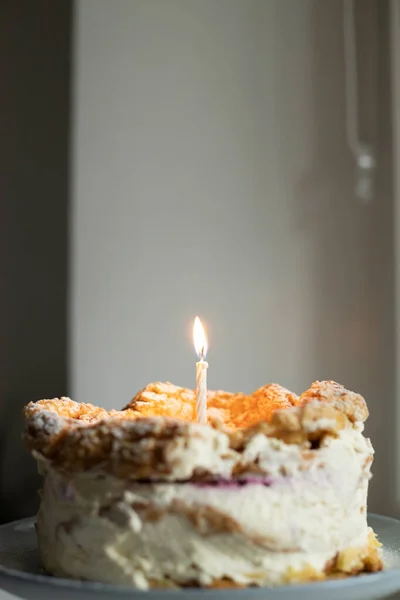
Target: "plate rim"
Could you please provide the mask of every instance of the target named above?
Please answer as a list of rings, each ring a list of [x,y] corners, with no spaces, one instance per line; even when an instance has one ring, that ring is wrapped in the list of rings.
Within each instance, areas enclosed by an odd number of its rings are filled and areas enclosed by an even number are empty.
[[[386,582],[392,578],[398,578],[400,573],[400,566],[389,568],[379,572],[362,574],[341,579],[336,579],[271,587],[251,587],[243,589],[234,589],[230,588],[224,589],[184,588],[185,594],[192,595],[198,594],[211,595],[217,592],[220,597],[231,597],[246,592],[248,596],[259,597],[261,592],[265,593],[269,590],[280,593],[293,592],[295,588],[301,588],[301,592],[316,591],[319,587],[321,590],[330,589],[339,591],[367,582],[374,583],[384,579]],[[148,595],[150,590],[143,590],[123,585],[97,582],[56,577],[45,574],[29,573],[16,569],[0,565],[0,577],[31,583],[37,586],[45,584],[57,588],[70,589],[78,591],[117,593],[123,596],[134,593],[138,595]],[[0,536],[3,529],[8,529],[16,525],[35,522],[36,516],[24,518],[0,525]],[[389,525],[392,523],[400,526],[400,519],[374,513],[368,513],[367,518],[377,518]],[[177,593],[177,589],[160,589],[156,591],[166,596],[172,596]]]

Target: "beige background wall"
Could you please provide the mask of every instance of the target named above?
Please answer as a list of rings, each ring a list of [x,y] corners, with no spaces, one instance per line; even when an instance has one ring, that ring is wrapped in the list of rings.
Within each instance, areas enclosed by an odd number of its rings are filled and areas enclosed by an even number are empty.
[[[300,393],[315,379],[333,378],[366,395],[372,411],[369,429],[378,451],[372,497],[373,508],[392,511],[388,439],[392,436],[394,401],[391,200],[387,3],[376,3],[380,43],[378,60],[379,152],[378,194],[372,207],[363,206],[353,197],[354,165],[345,140],[344,68],[341,2],[310,0],[80,0],[76,8],[73,176],[71,339],[72,395],[77,399],[119,408],[149,381],[166,380],[193,387],[195,358],[191,338],[192,320],[197,313],[204,318],[210,336],[209,387],[249,391],[269,381],[277,381]]]

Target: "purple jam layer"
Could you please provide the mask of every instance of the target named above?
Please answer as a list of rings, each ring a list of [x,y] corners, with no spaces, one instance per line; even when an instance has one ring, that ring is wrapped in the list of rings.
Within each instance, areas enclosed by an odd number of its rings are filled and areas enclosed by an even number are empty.
[[[263,477],[245,476],[239,479],[216,478],[205,481],[191,481],[193,480],[170,482],[162,481],[154,479],[147,479],[129,483],[128,486],[134,489],[137,485],[146,484],[170,485],[173,483],[182,485],[189,484],[193,485],[199,488],[212,488],[224,490],[242,488],[246,486],[255,485],[268,487],[272,486],[274,482],[272,478],[268,477]],[[58,492],[60,499],[64,502],[69,502],[74,500],[76,491],[72,482],[63,482],[58,487]]]
[[[210,481],[192,482],[196,487],[210,487],[222,489],[229,489],[243,487],[249,485],[262,485],[268,487],[270,487],[273,483],[271,478],[244,477],[236,480],[228,479],[218,479]]]

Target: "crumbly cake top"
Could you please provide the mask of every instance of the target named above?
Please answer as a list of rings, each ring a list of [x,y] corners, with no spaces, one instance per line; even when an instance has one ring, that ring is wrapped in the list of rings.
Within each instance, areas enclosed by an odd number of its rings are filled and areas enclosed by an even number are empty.
[[[259,435],[276,439],[286,444],[300,444],[305,448],[316,447],[325,435],[336,436],[340,430],[368,418],[368,410],[364,398],[333,381],[314,382],[300,397],[277,384],[270,384],[258,389],[251,395],[208,391],[208,426],[195,423],[195,396],[194,391],[167,383],[152,383],[138,393],[124,409],[107,411],[91,404],[78,403],[66,397],[29,403],[24,410],[26,443],[36,457],[59,469],[72,472],[93,470],[135,479],[203,479],[213,475],[235,476],[247,470],[254,471],[255,465],[242,460],[250,441]]]

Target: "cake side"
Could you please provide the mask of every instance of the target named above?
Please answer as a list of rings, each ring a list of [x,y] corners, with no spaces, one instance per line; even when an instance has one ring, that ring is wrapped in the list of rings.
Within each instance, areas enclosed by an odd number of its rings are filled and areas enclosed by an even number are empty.
[[[320,449],[305,457],[300,447],[269,438],[256,456],[262,461],[268,460],[270,471],[269,477],[248,477],[242,481],[228,480],[180,483],[147,483],[129,482],[111,475],[63,474],[43,464],[45,482],[38,522],[38,540],[45,568],[55,575],[131,585],[140,588],[196,585],[213,587],[222,584],[235,586],[273,585],[381,569],[382,564],[366,521],[366,502],[372,452],[369,442],[356,429],[345,429],[336,438],[328,437]]]
[[[25,407],[26,440],[45,478],[37,529],[40,551],[45,568],[54,575],[130,585],[139,588],[182,586],[222,587],[226,586],[271,585],[349,575],[382,569],[378,544],[367,524],[366,507],[373,447],[363,435],[363,422],[369,414],[364,399],[334,382],[316,382],[300,397],[274,384],[261,388],[252,396],[215,392],[209,409],[215,409],[210,426],[191,422],[192,392],[166,384],[150,384],[122,411],[109,411],[67,399],[45,400]],[[184,419],[174,419],[180,406]],[[253,423],[252,407],[259,420]]]

